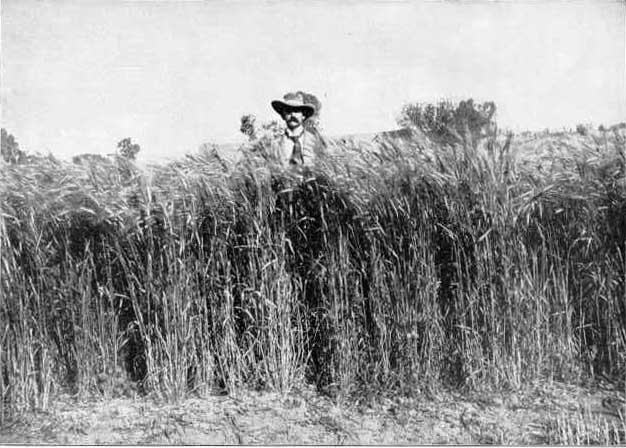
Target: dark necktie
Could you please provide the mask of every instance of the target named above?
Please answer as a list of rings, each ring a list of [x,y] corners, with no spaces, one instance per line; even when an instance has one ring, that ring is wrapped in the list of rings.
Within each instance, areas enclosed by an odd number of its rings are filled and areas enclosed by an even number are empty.
[[[294,145],[293,150],[290,160],[290,164],[303,164],[302,146],[298,137],[288,137],[293,141]]]

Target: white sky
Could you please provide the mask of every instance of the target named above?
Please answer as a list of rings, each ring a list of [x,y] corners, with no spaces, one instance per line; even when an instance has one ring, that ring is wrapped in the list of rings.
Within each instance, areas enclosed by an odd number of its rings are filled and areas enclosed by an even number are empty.
[[[2,126],[15,136],[22,149],[65,157],[80,153],[112,153],[121,138],[130,137],[142,146],[141,157],[152,159],[194,151],[202,142],[240,142],[239,119],[243,113],[254,113],[260,122],[276,118],[268,103],[293,89],[314,92],[322,102],[322,127],[328,135],[393,129],[400,106],[409,101],[426,101],[440,98],[494,100],[498,107],[498,124],[515,130],[572,127],[578,123],[611,124],[626,120],[626,3],[618,1],[341,1],[247,1],[1,0],[1,80]]]

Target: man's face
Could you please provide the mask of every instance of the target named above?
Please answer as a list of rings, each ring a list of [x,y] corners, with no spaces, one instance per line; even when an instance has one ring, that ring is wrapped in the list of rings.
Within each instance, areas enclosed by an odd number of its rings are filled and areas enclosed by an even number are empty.
[[[286,123],[287,127],[292,130],[297,128],[302,125],[305,119],[304,115],[301,111],[289,110],[284,113],[283,118]]]

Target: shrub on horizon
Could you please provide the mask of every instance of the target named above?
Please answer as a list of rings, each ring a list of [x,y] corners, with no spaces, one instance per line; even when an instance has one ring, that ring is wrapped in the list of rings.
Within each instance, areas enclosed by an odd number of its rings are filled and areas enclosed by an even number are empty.
[[[25,162],[27,157],[25,152],[19,149],[19,145],[12,134],[8,133],[3,127],[1,130],[1,153],[2,159],[6,162],[10,164],[17,164]]]
[[[123,157],[130,160],[135,160],[136,156],[139,152],[141,148],[138,144],[132,142],[131,138],[127,137],[118,142],[117,147],[120,154]]]
[[[496,126],[493,120],[496,110],[495,102],[485,102],[481,104],[475,104],[472,98],[460,102],[456,105],[450,101],[444,100],[440,101],[436,104],[424,103],[409,103],[404,106],[397,121],[400,126],[417,128],[423,132],[430,138],[436,142],[444,145],[465,144],[476,147],[481,139],[496,133]]]
[[[587,127],[585,125],[581,124],[577,124],[576,129],[576,131],[579,135],[584,136],[588,135],[589,131]]]
[[[256,132],[257,134],[256,125],[256,117],[252,114],[246,114],[241,117],[240,122],[240,132],[244,134],[250,142],[256,139]]]

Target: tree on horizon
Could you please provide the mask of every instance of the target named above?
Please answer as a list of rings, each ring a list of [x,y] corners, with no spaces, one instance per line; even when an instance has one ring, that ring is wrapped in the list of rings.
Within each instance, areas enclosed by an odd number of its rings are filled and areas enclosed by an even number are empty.
[[[495,123],[494,118],[497,107],[494,102],[490,101],[477,104],[471,98],[455,104],[451,101],[443,100],[436,104],[426,103],[409,103],[404,106],[397,121],[400,126],[407,128],[417,128],[429,137],[444,144],[450,144],[465,143],[475,147],[482,138],[495,133]]]
[[[117,147],[119,152],[121,156],[129,160],[135,160],[136,156],[139,152],[141,148],[138,144],[132,142],[131,138],[127,137],[118,142]]]
[[[24,151],[20,150],[19,145],[14,136],[8,132],[5,128],[1,128],[1,148],[0,152],[2,159],[6,162],[10,164],[17,164],[22,163],[26,161],[26,154]]]

